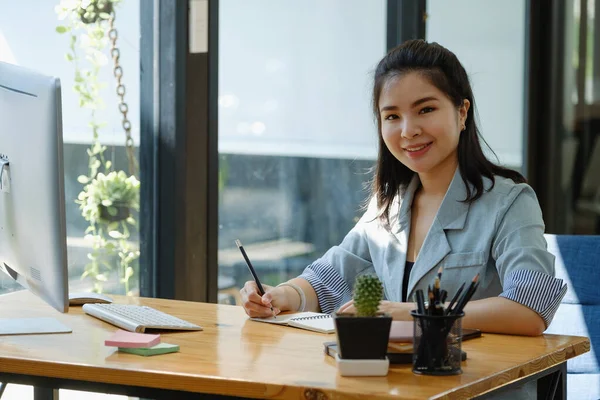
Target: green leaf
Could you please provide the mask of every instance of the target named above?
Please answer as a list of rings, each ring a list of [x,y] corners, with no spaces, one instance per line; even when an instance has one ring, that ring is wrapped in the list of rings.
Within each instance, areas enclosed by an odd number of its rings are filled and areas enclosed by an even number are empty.
[[[73,61],[74,59],[73,55],[70,53],[66,53],[65,55],[65,59],[68,61]]]
[[[132,267],[127,267],[125,275],[125,280],[127,280],[134,275],[134,271]]]
[[[119,239],[123,237],[122,233],[118,231],[112,231],[108,232],[109,236],[115,239]]]
[[[110,252],[114,251],[115,247],[116,247],[114,243],[110,242],[105,245],[105,249]]]
[[[62,34],[63,34],[69,31],[69,28],[64,26],[58,26],[55,28],[57,33]]]

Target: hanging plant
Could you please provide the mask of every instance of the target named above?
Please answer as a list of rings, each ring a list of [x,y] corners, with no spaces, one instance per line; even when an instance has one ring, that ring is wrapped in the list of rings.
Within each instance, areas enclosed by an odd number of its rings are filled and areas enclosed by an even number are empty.
[[[139,193],[140,183],[135,176],[128,176],[122,171],[117,172],[113,171],[106,175],[100,173],[89,183],[79,195],[78,202],[81,206],[82,214],[87,221],[106,223],[110,223],[123,221],[129,219],[131,208],[139,212]],[[132,220],[128,221],[133,225]]]
[[[69,34],[69,50],[66,54],[66,59],[74,64],[75,70],[73,87],[79,98],[79,107],[89,111],[89,125],[92,135],[92,142],[88,151],[88,174],[79,176],[78,181],[84,186],[75,201],[80,207],[83,216],[89,223],[84,236],[93,245],[81,279],[90,277],[94,284],[93,291],[102,292],[109,275],[114,269],[114,259],[118,260],[118,276],[125,294],[132,294],[129,280],[139,272],[139,250],[129,241],[132,229],[138,229],[134,214],[139,211],[139,193],[140,183],[136,177],[137,165],[131,133],[131,124],[127,118],[128,108],[124,100],[125,88],[121,81],[124,72],[119,63],[120,54],[116,44],[118,36],[115,26],[116,7],[122,0],[61,0],[55,9],[59,19],[64,22],[55,28],[58,34]],[[114,170],[112,163],[105,158],[106,146],[101,143],[99,130],[107,124],[98,120],[97,111],[105,107],[100,94],[106,84],[99,81],[99,73],[108,63],[108,52],[114,63],[113,73],[116,79],[117,94],[119,98],[118,110],[123,116],[122,124],[125,134],[125,143],[129,164],[129,173]]]

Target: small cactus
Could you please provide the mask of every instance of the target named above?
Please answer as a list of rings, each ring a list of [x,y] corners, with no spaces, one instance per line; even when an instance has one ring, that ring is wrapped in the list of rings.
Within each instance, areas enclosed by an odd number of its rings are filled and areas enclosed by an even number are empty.
[[[353,299],[354,301],[354,305],[357,311],[357,316],[362,317],[371,317],[376,315],[380,303],[383,298],[383,286],[377,276],[373,275],[362,275],[357,278],[355,282]]]

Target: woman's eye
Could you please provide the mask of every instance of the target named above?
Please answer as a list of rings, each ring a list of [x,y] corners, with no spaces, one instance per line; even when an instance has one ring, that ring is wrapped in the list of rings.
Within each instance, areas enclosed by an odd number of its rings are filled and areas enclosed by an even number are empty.
[[[434,111],[434,108],[432,107],[426,107],[422,109],[421,108],[420,114],[430,113],[430,112]]]
[[[398,117],[397,115],[393,114],[391,115],[389,115],[385,117],[385,120],[390,120],[397,119]]]

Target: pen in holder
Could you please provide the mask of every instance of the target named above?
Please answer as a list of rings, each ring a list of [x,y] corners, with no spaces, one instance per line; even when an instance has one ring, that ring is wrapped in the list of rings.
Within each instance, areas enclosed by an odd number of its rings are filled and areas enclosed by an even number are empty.
[[[462,373],[461,365],[462,321],[463,313],[456,315],[452,314],[448,315],[429,315],[421,314],[413,310],[411,313],[414,322],[413,355],[413,372],[418,374],[437,375],[454,375]]]

